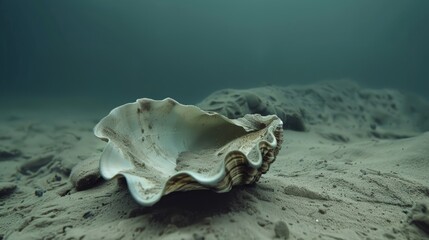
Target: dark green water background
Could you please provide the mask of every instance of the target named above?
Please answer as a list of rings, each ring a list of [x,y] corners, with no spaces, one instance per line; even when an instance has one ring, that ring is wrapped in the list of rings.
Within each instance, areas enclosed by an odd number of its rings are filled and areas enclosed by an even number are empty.
[[[273,84],[282,85],[311,83],[321,80],[349,78],[365,86],[378,88],[385,87],[415,92],[424,96],[429,96],[429,1],[425,0],[304,0],[300,1],[226,0],[177,0],[173,1],[153,0],[118,1],[108,0],[51,0],[0,0],[0,67],[1,99],[10,99],[22,97],[93,97],[98,100],[118,103],[129,102],[141,97],[163,98],[169,96],[188,103],[196,102],[215,90],[226,88],[245,88]]]

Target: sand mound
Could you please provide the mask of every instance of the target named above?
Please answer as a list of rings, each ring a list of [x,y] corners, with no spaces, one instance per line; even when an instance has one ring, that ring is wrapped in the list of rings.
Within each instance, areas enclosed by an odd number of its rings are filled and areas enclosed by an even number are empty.
[[[313,130],[340,141],[345,141],[351,136],[338,136],[335,132],[325,131],[328,129],[345,130],[353,136],[360,137],[393,138],[403,138],[415,135],[429,130],[429,104],[416,96],[405,95],[395,90],[382,90],[364,89],[349,81],[335,81],[303,86],[292,86],[288,87],[270,86],[243,90],[227,89],[215,92],[198,104],[202,109],[219,112],[231,118],[238,117],[250,113],[258,113],[262,115],[277,114],[284,122],[284,128],[298,131]]]

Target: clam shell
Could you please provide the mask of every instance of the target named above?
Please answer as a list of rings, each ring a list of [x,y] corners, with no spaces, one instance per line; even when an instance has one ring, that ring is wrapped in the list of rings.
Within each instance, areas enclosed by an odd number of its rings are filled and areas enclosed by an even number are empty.
[[[111,179],[119,175],[124,176],[132,195],[138,203],[144,206],[152,206],[164,195],[177,191],[185,191],[203,189],[208,189],[218,192],[228,192],[234,185],[249,184],[258,180],[262,174],[267,172],[270,165],[275,159],[280,149],[282,140],[282,122],[276,115],[262,116],[258,114],[246,115],[242,118],[230,119],[217,113],[203,111],[198,107],[190,105],[183,105],[170,98],[162,100],[155,100],[144,98],[138,100],[134,103],[125,104],[114,109],[95,126],[94,132],[97,137],[108,142],[100,159],[100,174],[106,179]]]

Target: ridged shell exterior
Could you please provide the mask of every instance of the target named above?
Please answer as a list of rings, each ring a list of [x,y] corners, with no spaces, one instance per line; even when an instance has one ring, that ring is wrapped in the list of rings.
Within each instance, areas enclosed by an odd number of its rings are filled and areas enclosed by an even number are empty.
[[[201,189],[208,189],[218,192],[228,192],[234,185],[249,184],[258,180],[262,174],[267,172],[271,164],[275,159],[280,149],[282,141],[282,122],[276,115],[262,116],[258,114],[248,115],[238,119],[229,119],[222,115],[216,113],[204,111],[192,105],[183,105],[170,98],[162,100],[155,100],[144,98],[132,103],[126,104],[114,109],[95,126],[94,132],[97,137],[108,142],[102,154],[100,162],[100,173],[107,180],[119,175],[125,176],[130,192],[137,202],[144,206],[150,206],[156,203],[162,196],[175,191],[185,191]]]

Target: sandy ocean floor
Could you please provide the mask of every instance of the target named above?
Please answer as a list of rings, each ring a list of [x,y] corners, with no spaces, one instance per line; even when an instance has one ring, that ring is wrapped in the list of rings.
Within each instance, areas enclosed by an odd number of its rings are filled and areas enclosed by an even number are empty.
[[[227,89],[214,93],[198,104],[203,109],[220,112],[231,117],[237,117],[246,113],[276,114],[283,119],[285,128],[282,149],[268,172],[254,185],[236,187],[228,193],[219,194],[208,191],[199,191],[175,193],[166,196],[154,206],[145,208],[138,205],[130,195],[123,179],[103,180],[99,174],[98,165],[105,143],[93,136],[92,128],[109,111],[67,111],[67,106],[61,108],[4,108],[0,112],[0,239],[184,239],[188,240],[241,239],[324,239],[334,240],[349,239],[429,239],[429,104],[416,96],[406,95],[394,90],[365,89],[351,82],[340,82],[329,82],[306,86],[270,87],[242,90]]]

